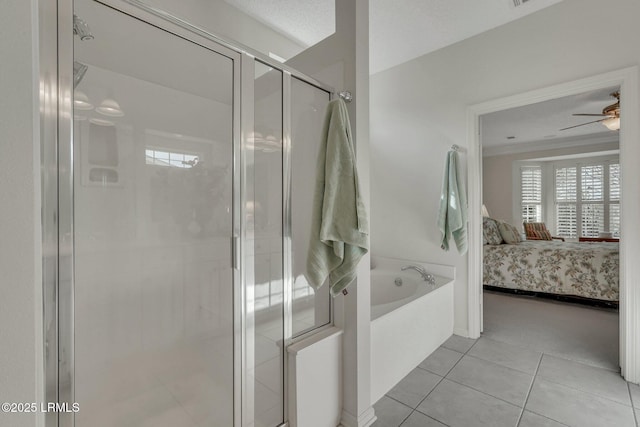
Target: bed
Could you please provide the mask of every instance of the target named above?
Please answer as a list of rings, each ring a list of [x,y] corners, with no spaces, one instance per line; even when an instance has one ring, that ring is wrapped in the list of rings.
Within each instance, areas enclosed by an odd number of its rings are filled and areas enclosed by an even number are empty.
[[[536,241],[527,240],[516,244],[484,244],[484,264],[483,284],[485,288],[508,289],[526,293],[572,297],[589,301],[601,301],[616,304],[619,298],[619,244],[605,242],[579,243],[540,240]]]

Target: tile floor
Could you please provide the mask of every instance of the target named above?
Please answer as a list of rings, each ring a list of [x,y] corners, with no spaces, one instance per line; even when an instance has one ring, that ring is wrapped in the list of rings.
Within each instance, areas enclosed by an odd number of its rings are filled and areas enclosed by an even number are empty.
[[[537,348],[520,343],[495,340],[496,334],[491,337],[484,336],[477,340],[453,336],[411,372],[374,405],[378,419],[373,427],[429,427],[434,426],[467,427],[500,426],[519,427],[549,426],[610,427],[640,427],[640,386],[626,383],[615,370],[603,368],[589,359],[586,351],[573,360],[564,355],[547,351],[550,347]],[[531,310],[537,310],[539,315],[563,309],[563,305],[542,301],[528,301]],[[577,316],[591,316],[593,308],[586,308]],[[498,298],[502,303],[506,302],[501,294]],[[595,362],[602,362],[597,355]]]

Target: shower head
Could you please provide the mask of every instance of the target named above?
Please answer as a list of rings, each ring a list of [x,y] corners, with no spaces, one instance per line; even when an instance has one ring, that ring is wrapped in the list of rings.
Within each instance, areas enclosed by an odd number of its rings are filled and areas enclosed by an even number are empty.
[[[78,35],[82,41],[92,40],[94,37],[87,23],[76,15],[74,15],[73,24],[73,29],[74,35]]]
[[[79,62],[75,61],[74,60],[73,69],[73,73],[74,89],[80,83],[84,76],[88,68],[88,66]]]

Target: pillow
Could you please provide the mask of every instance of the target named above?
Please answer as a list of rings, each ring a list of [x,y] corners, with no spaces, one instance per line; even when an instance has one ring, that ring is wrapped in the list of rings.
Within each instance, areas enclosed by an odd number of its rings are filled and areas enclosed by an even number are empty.
[[[504,222],[499,222],[498,225],[499,230],[502,237],[507,244],[516,244],[521,243],[522,239],[520,234],[516,227],[508,223]]]
[[[552,237],[548,231],[534,231],[531,236],[528,236],[527,239],[534,240],[546,240],[551,241]]]
[[[503,240],[502,236],[499,230],[497,221],[493,219],[488,217],[483,217],[483,244],[497,245],[501,244]]]
[[[545,224],[540,222],[533,222],[529,223],[524,221],[523,225],[528,240],[552,240],[552,237]]]

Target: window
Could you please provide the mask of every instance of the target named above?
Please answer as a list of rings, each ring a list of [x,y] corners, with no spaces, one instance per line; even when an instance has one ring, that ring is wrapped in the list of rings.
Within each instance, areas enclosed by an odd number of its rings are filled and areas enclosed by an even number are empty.
[[[198,163],[198,156],[186,153],[173,152],[156,150],[157,149],[146,149],[145,152],[147,165],[165,166],[183,168],[190,168]]]
[[[615,237],[619,237],[620,212],[619,208],[620,190],[620,170],[619,163],[602,162],[597,164],[583,165],[579,164],[555,168],[555,197],[556,231],[557,235],[570,238],[583,237],[596,237],[602,232],[612,232]]]
[[[523,222],[542,222],[542,171],[540,166],[523,166],[521,169],[521,211]]]

